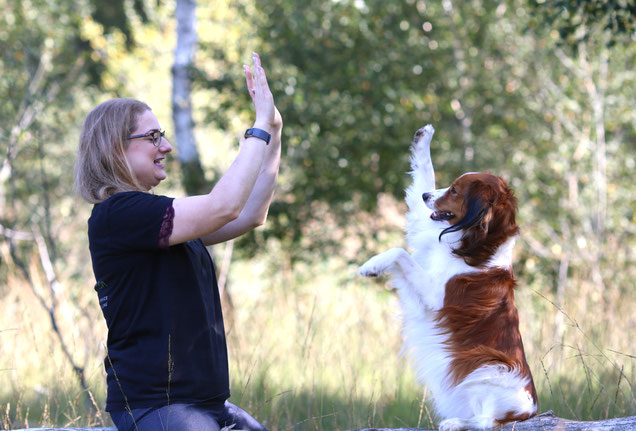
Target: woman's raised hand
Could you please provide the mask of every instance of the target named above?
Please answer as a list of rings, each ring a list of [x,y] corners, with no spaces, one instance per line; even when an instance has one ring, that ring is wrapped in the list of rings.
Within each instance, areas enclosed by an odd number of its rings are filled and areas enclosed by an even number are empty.
[[[264,70],[262,67],[260,58],[257,53],[253,53],[254,69],[253,74],[249,66],[244,65],[244,69],[248,91],[253,101],[256,113],[255,127],[263,128],[272,133],[276,131],[282,127],[282,121],[281,116],[274,103],[273,96],[270,90]]]

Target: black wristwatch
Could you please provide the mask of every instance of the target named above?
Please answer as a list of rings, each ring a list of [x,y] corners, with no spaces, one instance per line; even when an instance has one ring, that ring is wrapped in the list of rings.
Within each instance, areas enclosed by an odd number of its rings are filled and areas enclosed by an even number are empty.
[[[244,135],[244,138],[253,137],[260,139],[266,142],[266,144],[269,144],[271,137],[269,133],[264,130],[257,128],[249,128],[251,129],[247,129]]]

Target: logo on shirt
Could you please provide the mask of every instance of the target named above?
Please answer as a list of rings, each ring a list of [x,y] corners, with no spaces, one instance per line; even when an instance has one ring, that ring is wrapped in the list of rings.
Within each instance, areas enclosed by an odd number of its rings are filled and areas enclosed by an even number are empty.
[[[98,281],[95,285],[94,287],[95,291],[99,292],[99,290],[100,290],[107,287],[107,284],[103,281]]]
[[[96,292],[98,292],[103,289],[107,287],[107,284],[103,281],[99,281],[95,284],[94,288]],[[106,308],[108,304],[108,296],[106,295],[104,296],[99,298],[99,302],[102,309]]]

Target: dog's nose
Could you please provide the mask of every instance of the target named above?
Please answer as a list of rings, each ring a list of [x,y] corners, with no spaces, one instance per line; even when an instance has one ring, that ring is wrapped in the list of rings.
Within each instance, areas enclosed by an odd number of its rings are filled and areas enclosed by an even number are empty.
[[[422,198],[426,203],[432,196],[432,194],[430,193],[424,193],[422,194]]]

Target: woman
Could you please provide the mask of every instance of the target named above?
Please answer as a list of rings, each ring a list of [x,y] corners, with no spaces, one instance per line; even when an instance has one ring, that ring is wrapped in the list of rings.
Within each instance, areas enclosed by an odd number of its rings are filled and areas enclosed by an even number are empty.
[[[264,223],[273,194],[280,162],[282,120],[276,108],[258,54],[253,54],[254,72],[244,65],[247,87],[255,107],[256,118],[233,163],[208,194],[175,199],[152,194],[150,190],[166,178],[163,161],[172,148],[147,104],[131,99],[114,99],[100,104],[86,118],[81,136],[75,172],[76,188],[83,198],[95,205],[88,223],[89,244],[99,300],[108,328],[106,367],[107,377],[107,409],[119,430],[218,430],[226,426],[239,430],[266,430],[263,426],[244,411],[230,403],[227,350],[219,296],[213,264],[205,247],[237,237]]]

